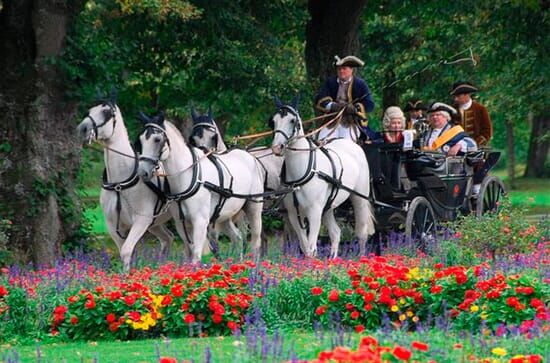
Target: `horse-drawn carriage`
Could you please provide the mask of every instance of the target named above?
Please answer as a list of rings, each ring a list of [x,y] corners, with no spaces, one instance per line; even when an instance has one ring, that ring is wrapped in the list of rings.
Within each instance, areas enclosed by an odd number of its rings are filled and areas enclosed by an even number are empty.
[[[422,245],[435,237],[441,222],[452,221],[460,214],[474,213],[479,216],[486,212],[496,210],[499,202],[504,193],[504,186],[498,177],[486,175],[498,159],[501,153],[488,150],[474,151],[462,156],[447,156],[441,153],[415,150],[404,151],[401,144],[371,144],[364,146],[371,173],[372,196],[378,231],[404,230],[406,238],[417,241]],[[473,192],[473,184],[480,184],[478,193]]]
[[[101,202],[108,224],[110,233],[119,248],[125,269],[129,269],[134,247],[147,229],[161,239],[164,252],[174,236],[162,225],[170,216],[175,220],[178,233],[185,242],[194,263],[199,261],[205,245],[208,225],[218,226],[235,241],[242,239],[232,220],[242,209],[247,216],[251,231],[252,251],[259,256],[262,205],[266,196],[281,195],[288,215],[288,227],[294,229],[305,256],[315,256],[320,226],[325,226],[331,241],[331,257],[338,255],[341,232],[333,211],[349,199],[353,207],[353,216],[361,254],[366,253],[366,241],[377,231],[403,229],[408,237],[424,243],[436,235],[439,222],[455,219],[459,213],[475,213],[479,215],[495,209],[504,191],[502,181],[486,174],[498,158],[498,153],[482,151],[459,157],[446,157],[441,154],[402,150],[400,145],[365,145],[364,149],[350,140],[338,139],[326,144],[317,144],[306,136],[295,102],[288,106],[276,101],[277,111],[269,120],[273,131],[272,156],[236,150],[224,153],[217,164],[208,157],[209,153],[189,145],[178,130],[162,116],[144,117],[145,127],[140,137],[142,149],[139,155],[132,149],[124,123],[114,98],[93,107],[78,128],[82,140],[102,142],[104,146],[106,170]],[[208,120],[201,119],[195,123],[205,131],[196,135],[197,139],[213,141],[211,147],[218,147],[219,135],[209,111]],[[165,173],[162,180],[157,178],[159,186],[152,188],[149,182],[162,162]],[[479,193],[475,197],[472,191],[473,184],[482,184]],[[266,167],[266,160],[274,160],[272,167]],[[269,184],[276,191],[264,191]]]

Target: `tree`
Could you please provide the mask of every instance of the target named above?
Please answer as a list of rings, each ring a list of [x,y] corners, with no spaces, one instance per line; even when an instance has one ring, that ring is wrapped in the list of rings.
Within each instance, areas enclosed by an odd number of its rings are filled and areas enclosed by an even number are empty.
[[[309,78],[315,86],[334,73],[333,64],[335,55],[344,56],[356,54],[359,49],[359,40],[358,36],[362,13],[368,1],[365,0],[308,0],[308,9],[311,17],[306,28],[306,65]]]
[[[83,1],[41,0],[3,0],[0,16],[0,68],[4,74],[0,81],[0,150],[2,160],[0,166],[0,215],[12,220],[14,225],[9,242],[11,248],[22,251],[37,265],[52,265],[59,256],[61,242],[75,231],[78,212],[74,207],[74,184],[79,157],[79,149],[74,134],[75,103],[66,98],[64,77],[54,61],[64,50],[66,36],[71,27],[74,16],[82,7]]]
[[[546,114],[534,116],[528,153],[527,164],[524,176],[529,177],[541,178],[550,176],[550,169],[547,163],[550,147],[550,117]]]

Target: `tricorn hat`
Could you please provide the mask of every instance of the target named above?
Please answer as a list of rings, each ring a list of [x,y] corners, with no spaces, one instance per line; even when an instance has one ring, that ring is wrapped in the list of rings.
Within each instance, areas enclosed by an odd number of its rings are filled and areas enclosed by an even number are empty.
[[[357,67],[361,67],[365,64],[362,60],[357,57],[352,55],[341,58],[337,55],[333,58],[335,58],[334,66],[338,67],[339,66]]]
[[[476,92],[479,90],[472,83],[463,81],[459,81],[454,83],[451,90],[450,95],[467,94]]]
[[[405,112],[407,112],[415,110],[427,110],[427,106],[422,102],[423,101],[418,99],[414,99],[409,101],[408,101],[404,109]]]
[[[453,115],[457,114],[457,113],[456,109],[444,103],[440,102],[433,102],[435,103],[431,104],[427,111],[427,113],[431,113],[439,111],[443,111],[449,113],[449,115]]]

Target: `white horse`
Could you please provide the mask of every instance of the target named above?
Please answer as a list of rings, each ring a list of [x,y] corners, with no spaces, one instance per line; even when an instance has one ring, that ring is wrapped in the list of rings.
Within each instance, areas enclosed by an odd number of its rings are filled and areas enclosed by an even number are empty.
[[[365,253],[366,241],[375,231],[372,205],[367,198],[370,192],[369,170],[365,154],[359,145],[348,139],[335,139],[325,146],[324,150],[305,137],[301,120],[297,108],[297,98],[289,105],[283,105],[279,99],[275,97],[277,111],[270,120],[270,125],[274,131],[272,150],[275,155],[284,156],[285,162],[284,176],[286,184],[297,188],[285,197],[284,202],[289,214],[289,218],[298,235],[301,249],[308,258],[316,255],[317,243],[321,222],[326,226],[331,242],[331,257],[337,257],[341,231],[334,217],[334,209],[350,197],[353,206],[355,218],[355,232],[359,240],[361,254]]]
[[[218,157],[221,167],[217,167],[201,150],[188,146],[181,134],[173,124],[164,120],[164,116],[161,114],[152,118],[145,117],[145,129],[139,137],[142,147],[138,173],[145,180],[149,180],[161,161],[169,183],[171,192],[168,197],[177,201],[170,208],[172,215],[183,219],[190,228],[190,237],[192,252],[192,262],[200,262],[202,249],[206,241],[208,225],[212,222],[218,223],[236,246],[243,238],[230,220],[243,209],[250,224],[252,251],[255,257],[259,256],[262,222],[261,217],[263,202],[262,197],[244,197],[263,194],[264,174],[254,157],[242,150],[234,150]]]
[[[104,159],[105,167],[103,185],[100,195],[100,204],[104,214],[108,230],[110,235],[118,247],[125,271],[129,270],[132,256],[135,246],[147,230],[157,237],[161,244],[161,256],[166,256],[173,240],[174,236],[163,224],[171,218],[168,212],[158,213],[162,210],[163,196],[160,190],[156,193],[140,179],[137,173],[138,161],[128,137],[128,133],[120,110],[112,97],[110,101],[105,101],[89,109],[88,114],[78,126],[77,131],[82,140],[86,142],[96,141],[104,146]]]
[[[201,149],[206,152],[212,152],[219,154],[226,152],[227,148],[217,124],[213,118],[211,110],[205,115],[200,115],[192,108],[192,116],[193,126],[191,134],[189,138],[190,144]],[[281,190],[282,186],[280,177],[283,164],[283,158],[274,155],[270,148],[260,147],[246,150],[258,160],[264,169],[267,176],[266,189],[276,191]],[[285,229],[284,234],[286,241],[295,240],[297,237],[290,224],[287,213],[283,213],[284,227]],[[267,208],[271,208],[268,204]]]

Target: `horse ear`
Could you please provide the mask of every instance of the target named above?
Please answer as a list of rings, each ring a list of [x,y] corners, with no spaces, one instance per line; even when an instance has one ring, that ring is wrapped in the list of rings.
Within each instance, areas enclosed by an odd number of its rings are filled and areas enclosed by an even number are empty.
[[[283,105],[283,104],[277,95],[273,95],[273,99],[276,107],[278,109],[284,106]]]
[[[191,113],[192,119],[194,123],[196,122],[199,116],[196,111],[193,105],[191,108]]]
[[[158,125],[162,125],[164,123],[165,117],[164,113],[163,111],[159,111],[155,118],[155,121]]]
[[[111,91],[110,93],[109,100],[114,106],[115,102],[116,104],[117,98],[118,93],[115,87],[111,87]]]
[[[212,110],[212,106],[210,105],[208,109],[208,117],[211,121],[213,119]]]
[[[138,115],[138,118],[145,124],[149,123],[151,122],[151,118],[149,118],[146,114],[141,111],[140,111]]]
[[[300,96],[298,93],[293,99],[291,103],[291,105],[297,112],[299,103],[300,97]]]

